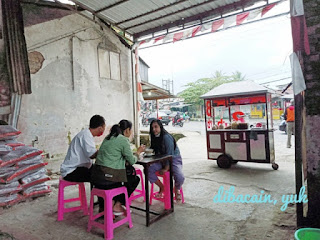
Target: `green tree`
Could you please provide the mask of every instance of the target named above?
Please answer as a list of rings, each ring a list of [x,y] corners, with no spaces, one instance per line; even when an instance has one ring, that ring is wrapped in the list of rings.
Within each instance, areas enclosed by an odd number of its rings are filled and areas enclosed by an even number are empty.
[[[237,71],[230,76],[226,75],[220,71],[216,71],[212,77],[210,78],[202,78],[197,80],[197,81],[189,83],[186,85],[187,89],[185,89],[181,94],[180,92],[179,97],[184,98],[184,102],[190,104],[197,106],[203,106],[203,99],[200,99],[200,96],[208,92],[212,89],[222,84],[236,81],[240,81],[245,79],[245,76],[242,75],[242,73]]]
[[[236,72],[233,72],[231,77],[235,80],[238,81],[242,81],[246,80],[246,79],[245,75],[242,75],[242,73],[238,71],[234,71]]]

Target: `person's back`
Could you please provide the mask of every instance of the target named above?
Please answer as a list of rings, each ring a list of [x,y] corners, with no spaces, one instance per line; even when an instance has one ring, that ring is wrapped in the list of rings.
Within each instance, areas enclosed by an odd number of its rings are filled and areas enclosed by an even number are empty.
[[[107,190],[123,186],[122,182],[127,189],[129,197],[136,188],[140,181],[139,177],[133,174],[127,174],[126,167],[126,163],[130,165],[134,164],[137,160],[137,156],[143,152],[145,148],[144,146],[140,146],[137,150],[136,157],[132,152],[128,138],[132,135],[132,123],[127,120],[122,120],[117,124],[113,125],[108,136],[104,140],[101,146],[91,173],[92,177],[92,182],[95,188]],[[114,197],[115,204],[113,205],[114,215],[122,215],[124,210],[121,205],[126,203],[123,195],[121,195]],[[104,207],[104,203],[103,199],[99,197],[99,212],[103,211]],[[131,169],[135,170],[132,166]]]
[[[67,154],[64,161],[61,166],[61,175],[63,178],[70,173],[75,170],[75,168],[79,167],[83,167],[90,168],[93,160],[89,158],[96,152],[96,148],[90,144],[87,139],[90,139],[92,135],[91,134],[89,130],[90,129],[85,129],[81,131],[80,131],[73,139],[68,149]]]
[[[75,182],[90,182],[91,178],[91,172],[92,160],[97,156],[97,151],[95,145],[94,137],[102,135],[105,129],[105,121],[103,117],[99,115],[94,115],[90,120],[89,128],[81,131],[74,137],[68,149],[67,154],[60,168],[61,175],[64,180]]]
[[[119,135],[115,137],[113,136],[109,139],[105,139],[102,144],[99,150],[99,153],[96,160],[96,165],[98,165],[120,170],[121,169],[125,170],[125,163],[126,161],[130,163],[131,165],[135,163],[137,159],[136,158],[132,153],[128,139],[128,138],[121,134],[119,134]]]

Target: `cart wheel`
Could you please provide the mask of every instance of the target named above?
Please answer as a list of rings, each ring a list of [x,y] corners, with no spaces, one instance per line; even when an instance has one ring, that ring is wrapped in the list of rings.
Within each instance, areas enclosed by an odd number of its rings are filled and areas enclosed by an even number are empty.
[[[276,170],[279,168],[279,165],[275,163],[272,163],[272,167],[275,171]]]
[[[221,168],[230,168],[232,163],[232,158],[229,156],[225,154],[221,155],[220,155],[217,160],[217,165]]]
[[[237,164],[238,162],[238,160],[232,160],[232,164]]]

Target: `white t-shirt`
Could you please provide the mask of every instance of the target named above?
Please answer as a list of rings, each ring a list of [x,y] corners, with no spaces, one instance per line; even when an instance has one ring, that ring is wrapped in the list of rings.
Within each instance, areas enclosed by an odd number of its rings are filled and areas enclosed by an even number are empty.
[[[89,158],[97,151],[95,145],[94,139],[89,129],[84,129],[75,136],[72,141],[68,149],[68,151],[64,161],[61,166],[60,170],[62,178],[63,177],[64,177],[75,170],[78,167],[83,167],[90,168],[92,164],[92,159]]]

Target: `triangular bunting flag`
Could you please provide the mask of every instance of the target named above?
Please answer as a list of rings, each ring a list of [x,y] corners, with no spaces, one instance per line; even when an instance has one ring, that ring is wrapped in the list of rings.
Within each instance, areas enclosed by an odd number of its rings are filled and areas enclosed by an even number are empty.
[[[191,36],[193,31],[193,29],[190,29],[185,31],[184,30],[182,39],[185,39]]]
[[[234,15],[235,16],[231,16],[224,19],[224,24],[223,28],[227,28],[234,24],[236,21],[236,16]]]
[[[177,32],[179,33],[175,33],[173,37],[173,43],[177,41],[181,40],[181,39],[184,35],[184,33],[182,32]]]
[[[220,20],[213,22],[211,28],[211,32],[214,32],[222,26],[224,22],[224,19],[220,19]]]
[[[248,15],[247,20],[251,20],[255,18],[259,15],[260,15],[260,14],[262,10],[261,8],[259,9],[258,9],[251,11],[250,12],[249,17]]]
[[[173,38],[173,34],[170,34],[166,35],[163,39],[163,43],[164,43],[172,39]]]
[[[154,40],[154,44],[155,43],[160,40],[164,39],[165,35],[158,37]]]
[[[211,28],[212,24],[211,22],[209,23],[202,24],[201,32],[205,31]]]
[[[262,17],[270,10],[278,3],[274,3],[274,4],[269,5],[263,8],[261,13],[261,17]]]
[[[192,29],[192,37],[193,37],[201,30],[202,26],[200,26],[202,25],[198,26]]]
[[[247,13],[238,14],[236,17],[236,25],[240,25],[249,15],[249,12],[245,12]]]

